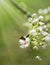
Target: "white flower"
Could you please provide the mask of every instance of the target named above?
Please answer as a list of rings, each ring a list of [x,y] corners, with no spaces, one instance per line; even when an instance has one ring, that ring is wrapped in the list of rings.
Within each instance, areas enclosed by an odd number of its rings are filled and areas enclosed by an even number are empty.
[[[36,28],[40,31],[41,34],[45,36],[46,35],[48,35],[48,32],[45,32],[49,30],[48,29],[46,25],[42,25],[44,26],[40,26]]]
[[[44,24],[43,29],[47,29],[47,26],[45,25]]]
[[[31,22],[32,20],[32,18],[28,18],[28,21]]]
[[[38,18],[33,18],[35,19],[31,22],[34,24],[36,24],[38,22]]]
[[[41,9],[39,9],[38,12],[38,14],[43,14],[43,10]]]
[[[37,15],[38,14],[34,13],[32,15],[33,19],[35,17],[37,17]]]
[[[41,30],[41,34],[44,36],[47,36],[48,34],[48,32],[42,31]]]
[[[40,26],[37,28],[43,36],[49,35],[48,34],[48,32],[44,31],[49,29],[46,28],[45,30],[45,26],[43,27],[44,26]]]
[[[34,36],[36,36],[36,30],[34,29],[30,31],[30,34]]]
[[[44,25],[44,23],[43,22],[39,22],[40,25]]]
[[[50,12],[50,7],[48,7],[48,11]]]
[[[46,42],[50,42],[50,36],[46,36],[45,39]]]
[[[25,48],[29,46],[30,42],[30,40],[28,36],[25,40],[21,40],[23,39],[19,40],[19,41],[21,45],[20,48]]]
[[[42,61],[42,58],[39,56],[37,56],[34,58],[40,61]]]
[[[39,16],[39,20],[43,21],[44,19],[44,17],[43,16]]]
[[[40,46],[44,49],[46,49],[47,44],[45,42],[41,42],[43,43],[40,43]]]
[[[42,31],[43,31],[42,25],[41,27],[40,25],[37,29],[41,32]]]
[[[43,30],[48,31],[48,29],[46,25],[44,25],[43,28]]]
[[[26,42],[22,39],[20,39],[19,42],[20,44],[24,44]]]
[[[38,47],[36,46],[33,47],[34,50],[38,50]]]
[[[48,44],[45,44],[41,46],[44,50],[45,49],[47,45]]]
[[[45,8],[43,11],[43,14],[47,14],[48,12],[47,8],[46,10]]]

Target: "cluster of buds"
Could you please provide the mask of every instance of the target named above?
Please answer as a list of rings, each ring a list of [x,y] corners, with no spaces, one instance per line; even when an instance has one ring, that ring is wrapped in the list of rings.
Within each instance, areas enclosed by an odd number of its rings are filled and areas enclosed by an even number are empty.
[[[49,13],[50,13],[50,5],[49,7],[44,9],[40,9],[38,10],[38,14],[42,15],[40,14],[45,15]]]
[[[20,42],[20,48],[28,48],[26,47],[31,46],[33,50],[37,50],[41,47],[43,49],[45,49],[47,47],[47,43],[50,42],[50,34],[48,33],[48,29],[44,22],[42,21],[44,21],[44,17],[42,16],[37,16],[37,14],[35,13],[31,15],[33,16],[32,17],[28,19],[30,24],[28,32],[28,34],[29,35],[20,37],[19,44]],[[39,57],[41,56],[38,56],[34,57],[40,61],[43,60]]]

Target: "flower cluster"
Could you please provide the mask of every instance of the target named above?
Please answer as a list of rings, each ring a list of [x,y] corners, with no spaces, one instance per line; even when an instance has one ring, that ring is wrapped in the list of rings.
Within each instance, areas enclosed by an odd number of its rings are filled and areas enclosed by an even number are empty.
[[[31,18],[28,19],[28,20],[30,24],[28,32],[28,34],[29,35],[20,37],[19,44],[20,42],[20,48],[28,48],[26,47],[31,46],[33,50],[37,50],[41,47],[43,49],[45,49],[47,47],[47,43],[50,42],[50,34],[48,33],[48,29],[44,22],[42,21],[44,21],[44,17],[42,16],[37,16],[36,12],[35,14],[34,12],[31,17]],[[40,56],[36,56],[35,59],[38,59],[40,62],[42,60]]]
[[[28,32],[30,40],[30,44],[32,45],[33,49],[38,50],[38,48],[39,46],[43,48],[44,50],[46,48],[47,44],[48,41],[49,43],[50,38],[49,34],[50,35],[48,32],[48,29],[44,22],[42,21],[44,21],[44,17],[42,16],[36,17],[38,16],[34,13],[32,16],[32,19],[29,19],[31,26],[30,24],[29,32]]]

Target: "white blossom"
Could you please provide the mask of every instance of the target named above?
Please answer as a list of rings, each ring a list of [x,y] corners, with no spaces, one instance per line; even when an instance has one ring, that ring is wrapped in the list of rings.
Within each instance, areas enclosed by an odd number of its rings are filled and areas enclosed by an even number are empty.
[[[39,26],[37,29],[39,30],[41,34],[45,36],[48,35],[48,32],[45,31],[48,31],[47,26],[46,28],[46,24],[45,26],[42,22],[43,26]]]
[[[28,18],[28,21],[31,22],[32,20],[32,18]]]
[[[34,50],[38,50],[38,46],[34,46],[33,48]]]
[[[48,34],[48,32],[42,31],[41,30],[41,34],[44,36],[47,36]]]
[[[48,7],[48,11],[50,12],[50,7]]]
[[[29,45],[30,44],[30,40],[28,36],[26,39],[26,43]]]
[[[29,46],[30,42],[30,40],[28,36],[25,40],[21,39],[19,41],[20,45],[21,44],[20,48],[25,48]]]
[[[41,32],[42,31],[43,31],[42,25],[41,27],[40,25],[37,29]]]
[[[20,44],[24,44],[26,42],[22,39],[20,39],[19,42]]]
[[[48,44],[45,44],[41,46],[44,50],[45,49],[47,45]]]
[[[46,10],[45,8],[43,11],[43,14],[47,14],[48,12],[47,8]]]
[[[37,15],[38,14],[34,13],[32,15],[33,19],[35,17],[37,17]]]
[[[39,22],[40,25],[44,25],[44,23],[43,22]]]
[[[44,17],[43,16],[39,16],[39,20],[43,21],[44,19]]]
[[[47,26],[42,23],[44,25],[42,26],[37,27],[38,31],[39,30],[41,34],[45,36],[46,35],[48,35],[48,32],[45,31],[49,31],[48,30]]]
[[[35,24],[38,22],[38,18],[34,18],[34,20],[32,20],[32,23]]]
[[[41,42],[40,45],[43,49],[46,49],[47,45],[46,42]]]
[[[42,61],[42,58],[39,56],[37,56],[34,58],[40,61]]]
[[[36,36],[36,29],[34,29],[30,31],[30,34],[34,36]]]
[[[48,31],[48,29],[46,25],[44,25],[43,28],[43,30]]]
[[[46,36],[45,39],[46,42],[50,42],[50,36]]]
[[[45,25],[44,24],[43,29],[47,29],[47,26]]]
[[[38,14],[43,14],[43,10],[41,9],[39,9],[38,12]]]

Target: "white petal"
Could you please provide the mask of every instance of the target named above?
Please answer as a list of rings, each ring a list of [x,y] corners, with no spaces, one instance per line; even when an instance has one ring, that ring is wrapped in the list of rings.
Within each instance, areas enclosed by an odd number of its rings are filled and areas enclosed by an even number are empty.
[[[23,45],[21,45],[20,48],[25,48],[25,46]]]
[[[29,44],[25,44],[25,48],[29,46]]]
[[[20,39],[19,42],[20,44],[24,44],[24,40]]]
[[[30,44],[30,39],[28,38],[30,37],[26,38],[26,43],[29,44]]]

